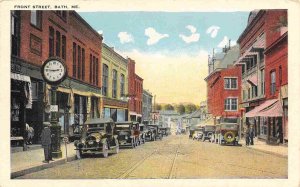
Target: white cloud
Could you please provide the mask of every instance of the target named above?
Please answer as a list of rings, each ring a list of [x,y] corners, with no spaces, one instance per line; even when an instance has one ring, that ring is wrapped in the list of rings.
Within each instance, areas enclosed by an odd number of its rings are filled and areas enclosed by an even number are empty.
[[[127,33],[128,32],[119,32],[118,35],[120,42],[121,43],[123,44],[126,43],[134,42],[134,39],[132,35]]]
[[[101,36],[103,34],[103,30],[99,30],[97,31]]]
[[[190,30],[191,34],[190,36],[186,36],[182,34],[179,34],[179,36],[184,42],[188,43],[195,42],[199,41],[200,37],[200,34],[195,32],[197,31],[195,30],[198,30],[193,26],[191,25],[187,25],[186,28]]]
[[[145,35],[149,37],[147,41],[147,45],[152,45],[158,42],[162,39],[170,36],[167,34],[162,34],[157,32],[154,28],[150,27],[149,27],[145,29]]]
[[[224,36],[223,40],[218,44],[218,47],[221,48],[225,47],[226,44],[227,48],[229,44],[229,40],[227,36]],[[236,41],[232,40],[230,42],[231,47],[232,46],[236,45]]]
[[[207,30],[206,32],[208,35],[209,33],[211,37],[214,38],[217,36],[218,32],[218,30],[221,28],[217,26],[212,25],[214,26],[210,26]]]

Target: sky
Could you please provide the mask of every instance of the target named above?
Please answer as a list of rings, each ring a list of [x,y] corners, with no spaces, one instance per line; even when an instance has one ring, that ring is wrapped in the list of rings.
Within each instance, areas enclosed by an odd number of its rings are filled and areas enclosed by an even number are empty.
[[[247,25],[247,21],[249,12],[78,12],[96,31],[103,35],[104,43],[112,47],[120,54],[124,57],[129,57],[135,60],[136,64],[136,73],[144,79],[143,85],[144,89],[148,90],[154,95],[156,95],[156,102],[161,103],[193,103],[199,105],[201,101],[206,100],[206,83],[204,79],[208,74],[207,62],[208,54],[211,54],[213,50],[221,52],[223,47],[228,44],[228,40],[231,39],[231,45],[235,45],[236,41]]]

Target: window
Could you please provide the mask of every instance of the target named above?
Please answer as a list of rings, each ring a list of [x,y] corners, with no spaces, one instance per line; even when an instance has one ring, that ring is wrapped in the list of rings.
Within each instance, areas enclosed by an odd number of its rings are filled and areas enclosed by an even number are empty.
[[[41,11],[31,10],[31,18],[30,23],[36,27],[40,29],[42,28],[42,13]]]
[[[120,79],[120,95],[123,96],[124,96],[125,92],[125,79],[124,74],[121,74]]]
[[[274,95],[276,91],[276,72],[275,71],[271,71],[270,75],[271,79],[271,83],[270,88],[271,95]]]
[[[89,76],[90,83],[92,83],[92,76],[93,78],[92,71],[92,63],[93,65],[92,60],[92,56],[90,53],[90,69],[89,73],[90,71]]]
[[[82,61],[81,56],[81,48],[78,44],[77,48],[78,54],[77,62],[78,60],[77,73],[77,78],[80,79],[81,79],[81,68],[82,70],[81,65],[81,59]]]
[[[82,66],[82,80],[85,80],[85,50],[86,49],[82,48],[82,56],[81,54],[82,58],[82,62],[81,60]]]
[[[103,68],[102,79],[103,84],[102,82],[103,85],[102,88],[102,94],[105,96],[107,96],[108,78],[108,66],[105,64],[103,64]]]
[[[11,11],[11,54],[15,56],[19,56],[20,54],[20,11]]]
[[[66,38],[63,34],[62,37],[62,59],[66,60]]]
[[[246,90],[243,90],[243,100],[245,101],[247,99],[246,94]]]
[[[265,82],[264,69],[262,69],[261,72],[261,95],[264,95],[265,93]]]
[[[95,69],[96,73],[95,74],[96,84],[98,87],[98,75],[99,77],[98,72],[99,72],[98,67],[98,59],[97,57],[95,63],[96,63],[95,67],[96,65]]]
[[[280,64],[279,69],[279,81],[281,87],[282,81],[282,66]]]
[[[66,21],[67,16],[67,12],[65,11],[56,11],[56,14],[65,21]]]
[[[99,104],[98,98],[94,97],[92,97],[91,100],[91,118],[96,118],[100,117],[98,107],[98,102]]]
[[[73,43],[73,77],[76,78],[76,75],[77,65],[76,65],[77,63],[76,58],[77,60],[76,55],[76,50],[77,52],[76,47],[77,49],[76,43]]]
[[[55,56],[54,55],[54,29],[51,27],[49,27],[49,57]]]
[[[225,89],[237,89],[237,78],[224,78]]]
[[[96,71],[95,73],[96,65],[95,60],[96,62],[96,60],[94,56],[93,57],[93,63],[92,68],[93,66],[93,71],[92,84],[95,84],[96,80],[95,79],[95,75]]]
[[[113,78],[112,93],[112,97],[115,98],[116,98],[117,90],[117,72],[118,71],[114,70],[112,72],[113,77],[111,78]]]
[[[225,111],[236,111],[237,109],[237,98],[229,98],[225,99]]]
[[[60,36],[61,38],[60,33],[59,31],[56,31],[56,56],[60,57],[60,51],[61,47],[60,49],[61,45],[61,40]]]
[[[257,96],[257,86],[252,86],[251,88],[252,94],[252,98],[258,97]]]
[[[248,98],[249,100],[251,95],[250,94],[250,88],[248,88]]]

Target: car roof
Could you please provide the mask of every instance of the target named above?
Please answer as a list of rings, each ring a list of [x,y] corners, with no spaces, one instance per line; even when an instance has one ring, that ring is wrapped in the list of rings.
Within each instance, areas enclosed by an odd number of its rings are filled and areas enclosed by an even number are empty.
[[[118,124],[133,124],[133,122],[131,121],[119,121],[114,123],[117,125]]]
[[[91,124],[106,123],[110,123],[114,121],[110,118],[93,118],[88,120],[84,123],[87,124]]]

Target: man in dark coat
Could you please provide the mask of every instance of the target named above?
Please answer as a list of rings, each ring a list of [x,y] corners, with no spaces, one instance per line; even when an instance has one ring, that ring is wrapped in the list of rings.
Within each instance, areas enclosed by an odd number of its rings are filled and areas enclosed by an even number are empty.
[[[249,146],[250,134],[250,130],[248,126],[246,126],[245,135],[246,146]]]
[[[255,137],[254,133],[254,129],[252,125],[250,127],[250,144],[253,145],[254,145],[254,135]]]
[[[48,122],[44,122],[44,129],[42,130],[41,137],[41,143],[44,149],[44,153],[45,159],[43,162],[45,163],[49,163],[50,160],[52,160],[51,149],[51,136],[50,123]]]

